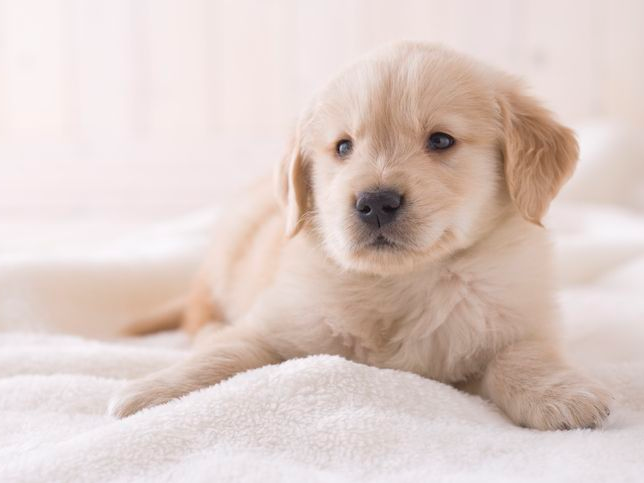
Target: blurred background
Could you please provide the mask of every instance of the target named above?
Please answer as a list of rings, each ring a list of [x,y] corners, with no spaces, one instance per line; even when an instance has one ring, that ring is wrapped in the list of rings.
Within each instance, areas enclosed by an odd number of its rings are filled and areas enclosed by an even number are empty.
[[[404,39],[442,42],[524,78],[538,98],[579,133],[582,151],[579,169],[555,204],[546,224],[554,236],[566,322],[601,327],[605,321],[642,324],[641,290],[644,272],[644,17],[643,0],[0,0],[0,328],[33,328],[91,334],[108,334],[118,325],[184,293],[210,242],[218,204],[252,179],[271,170],[287,142],[299,110],[316,89],[361,54],[387,42]],[[616,319],[615,307],[629,309]]]
[[[385,42],[402,39],[440,41],[525,78],[534,91],[565,122],[577,127],[591,120],[608,120],[636,129],[644,127],[644,3],[640,0],[298,0],[0,0],[0,230],[2,242],[25,235],[54,238],[54,229],[83,222],[91,233],[176,217],[219,202],[250,179],[270,169],[281,153],[299,109],[316,89],[355,57]]]

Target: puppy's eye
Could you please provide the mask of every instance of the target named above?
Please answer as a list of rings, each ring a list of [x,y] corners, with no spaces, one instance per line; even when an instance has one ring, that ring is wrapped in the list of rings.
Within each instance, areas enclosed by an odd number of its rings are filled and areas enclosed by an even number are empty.
[[[336,151],[337,155],[341,158],[345,158],[351,154],[353,148],[353,144],[351,140],[343,139],[338,141],[336,145]]]
[[[452,146],[455,142],[454,138],[448,134],[441,132],[436,132],[429,135],[427,142],[427,149],[432,150],[443,150],[448,148]]]

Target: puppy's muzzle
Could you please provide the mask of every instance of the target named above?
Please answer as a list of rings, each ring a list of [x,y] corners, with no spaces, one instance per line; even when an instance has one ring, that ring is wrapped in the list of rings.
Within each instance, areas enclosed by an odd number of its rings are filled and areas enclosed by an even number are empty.
[[[402,203],[402,197],[398,192],[390,190],[376,190],[378,191],[363,192],[358,195],[355,207],[358,217],[365,223],[374,227],[379,228],[394,221]]]

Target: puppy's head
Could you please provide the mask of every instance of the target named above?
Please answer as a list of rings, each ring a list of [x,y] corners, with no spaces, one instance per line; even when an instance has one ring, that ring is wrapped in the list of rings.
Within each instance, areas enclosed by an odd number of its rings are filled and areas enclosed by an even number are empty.
[[[472,245],[511,209],[537,225],[557,192],[574,168],[578,149],[573,133],[553,120],[551,114],[522,92],[517,81],[470,59],[437,46],[404,43],[384,49],[356,64],[322,91],[301,119],[292,148],[278,169],[278,191],[287,211],[287,234],[292,237],[305,225],[318,234],[327,253],[345,269],[382,274],[403,272]]]

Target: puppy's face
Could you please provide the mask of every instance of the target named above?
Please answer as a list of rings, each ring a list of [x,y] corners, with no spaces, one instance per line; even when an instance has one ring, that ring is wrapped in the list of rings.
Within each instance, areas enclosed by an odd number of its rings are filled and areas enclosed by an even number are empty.
[[[328,254],[346,269],[383,274],[407,271],[471,245],[494,224],[494,220],[507,213],[511,200],[525,218],[538,223],[549,202],[572,169],[576,155],[576,145],[570,132],[552,121],[548,113],[518,93],[508,78],[450,51],[418,44],[403,44],[385,50],[356,65],[323,91],[301,123],[296,146],[283,168],[283,191],[289,211],[289,228],[292,234],[306,221],[318,234]],[[527,156],[533,160],[525,168],[517,158]],[[543,178],[529,182],[530,175]]]

